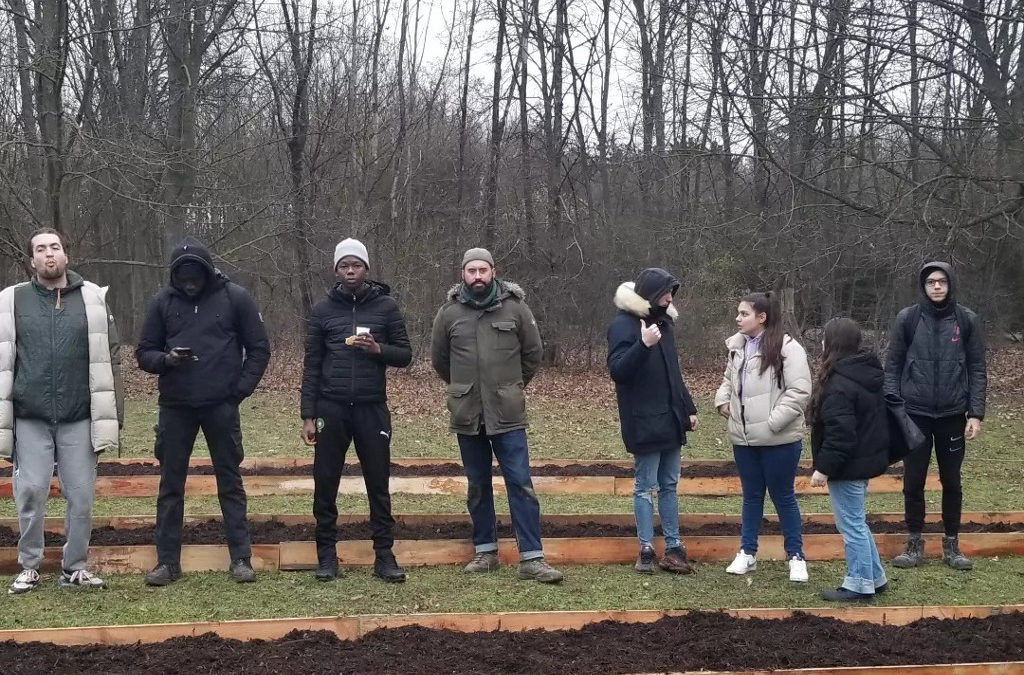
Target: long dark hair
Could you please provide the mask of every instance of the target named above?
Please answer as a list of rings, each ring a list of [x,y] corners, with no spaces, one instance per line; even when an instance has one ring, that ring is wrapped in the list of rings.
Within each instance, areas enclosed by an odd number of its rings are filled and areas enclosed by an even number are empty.
[[[824,348],[813,387],[809,404],[806,410],[806,419],[809,424],[813,424],[819,415],[824,386],[833,373],[837,362],[861,351],[863,338],[859,325],[852,319],[841,317],[830,319],[824,326]]]
[[[769,368],[773,368],[778,387],[782,389],[784,385],[782,348],[786,333],[783,313],[776,294],[770,291],[763,293],[759,292],[751,293],[743,297],[739,302],[750,304],[755,315],[764,313],[766,317],[763,336],[760,343],[761,364],[759,374],[763,375]]]

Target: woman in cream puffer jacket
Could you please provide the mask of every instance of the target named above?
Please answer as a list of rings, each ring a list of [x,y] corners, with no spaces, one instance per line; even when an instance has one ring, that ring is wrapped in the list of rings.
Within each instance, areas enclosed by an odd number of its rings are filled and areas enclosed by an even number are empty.
[[[794,481],[802,450],[804,411],[811,395],[811,377],[807,356],[801,344],[784,332],[778,300],[770,293],[753,293],[740,300],[736,322],[740,330],[726,341],[729,354],[723,381],[716,395],[715,406],[728,420],[728,430],[743,491],[741,549],[726,571],[735,574],[745,574],[756,569],[757,542],[763,513],[765,491],[770,495],[780,518],[791,581],[806,582],[808,578],[802,547],[801,518],[794,490]]]

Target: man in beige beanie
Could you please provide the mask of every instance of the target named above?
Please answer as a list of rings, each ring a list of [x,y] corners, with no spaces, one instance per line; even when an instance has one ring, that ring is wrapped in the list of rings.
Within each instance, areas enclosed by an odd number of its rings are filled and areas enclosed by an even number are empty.
[[[447,404],[450,414],[450,430],[456,433],[468,482],[467,504],[473,525],[474,559],[463,569],[468,573],[486,573],[498,568],[498,552],[491,469],[493,454],[502,470],[520,556],[519,579],[558,584],[564,576],[545,562],[540,537],[540,509],[529,471],[524,388],[539,369],[543,346],[536,322],[518,285],[496,278],[493,257],[485,248],[472,248],[463,257],[462,282],[451,288],[433,323],[431,356],[433,367],[447,384]]]

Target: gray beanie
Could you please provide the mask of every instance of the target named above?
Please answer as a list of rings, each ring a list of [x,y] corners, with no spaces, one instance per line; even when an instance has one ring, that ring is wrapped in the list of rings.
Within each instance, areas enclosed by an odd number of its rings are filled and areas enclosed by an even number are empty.
[[[334,253],[334,267],[336,269],[340,261],[347,256],[354,256],[360,260],[369,268],[368,252],[364,244],[358,240],[353,238],[348,238],[337,244]]]
[[[484,248],[471,248],[465,252],[462,263],[463,269],[469,262],[476,261],[485,261],[494,267],[494,261],[490,252]]]

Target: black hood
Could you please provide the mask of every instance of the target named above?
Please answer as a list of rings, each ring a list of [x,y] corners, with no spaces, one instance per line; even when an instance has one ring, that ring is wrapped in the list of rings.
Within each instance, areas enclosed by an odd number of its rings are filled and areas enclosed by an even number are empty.
[[[839,360],[834,367],[834,372],[852,380],[870,392],[879,392],[883,389],[884,372],[878,356],[874,352],[869,351],[852,355]]]
[[[952,306],[956,304],[957,281],[952,268],[949,264],[939,261],[933,261],[925,264],[921,269],[919,276],[919,289],[925,302],[929,304],[936,305],[930,301],[927,295],[925,287],[925,280],[932,271],[939,270],[945,273],[949,281],[948,293],[947,298],[941,307]]]
[[[382,295],[390,295],[391,288],[385,283],[370,280],[366,280],[365,284],[360,290],[356,292],[355,296],[345,291],[342,282],[336,282],[329,291],[329,296],[332,300],[349,304],[353,304],[354,299],[356,304],[362,304],[375,298]]]
[[[638,275],[633,290],[642,298],[652,304],[667,291],[671,290],[674,296],[680,284],[670,273],[661,268],[646,268]]]
[[[183,264],[191,262],[200,264],[207,274],[207,286],[204,292],[208,289],[228,281],[228,277],[215,267],[208,249],[197,239],[190,237],[186,237],[175,248],[172,252],[170,260],[170,285],[176,290],[180,291],[174,284],[174,271]]]

